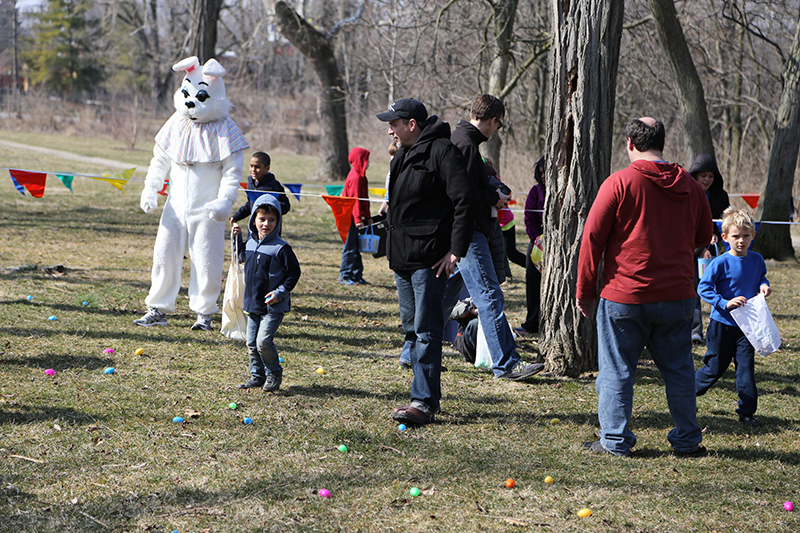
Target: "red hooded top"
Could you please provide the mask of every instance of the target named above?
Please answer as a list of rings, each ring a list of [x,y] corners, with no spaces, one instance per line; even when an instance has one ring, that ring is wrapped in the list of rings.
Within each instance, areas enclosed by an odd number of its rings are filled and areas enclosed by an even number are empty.
[[[371,218],[368,197],[369,193],[368,188],[368,181],[365,175],[369,159],[370,151],[359,147],[355,147],[349,152],[348,160],[352,167],[346,179],[342,195],[344,197],[352,197],[364,199],[357,201],[354,206],[352,214],[354,222],[361,222]]]
[[[577,299],[594,299],[597,295],[597,279],[600,260],[604,258],[601,297],[617,303],[638,304],[687,299],[696,296],[693,283],[694,267],[694,249],[708,244],[712,236],[710,209],[701,186],[680,165],[638,159],[624,169],[614,173],[603,182],[588,215],[583,234],[578,269]]]

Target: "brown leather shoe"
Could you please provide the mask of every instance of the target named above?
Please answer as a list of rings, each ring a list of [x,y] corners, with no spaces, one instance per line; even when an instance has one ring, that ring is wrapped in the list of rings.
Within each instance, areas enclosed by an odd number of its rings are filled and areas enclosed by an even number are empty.
[[[419,409],[411,406],[411,405],[395,408],[392,411],[392,415],[393,419],[407,424],[418,425],[424,425],[433,422],[434,418],[433,414],[428,415]]]

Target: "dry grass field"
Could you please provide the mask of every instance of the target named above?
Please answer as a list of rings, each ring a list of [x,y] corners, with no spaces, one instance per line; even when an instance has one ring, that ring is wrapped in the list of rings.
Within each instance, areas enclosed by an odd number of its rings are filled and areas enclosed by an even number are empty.
[[[284,383],[278,394],[236,388],[248,376],[245,345],[213,332],[189,331],[193,320],[184,289],[167,328],[139,328],[131,323],[143,312],[158,214],[145,215],[138,207],[141,182],[129,183],[127,195],[102,182],[76,178],[73,195],[51,176],[43,199],[18,194],[5,173],[0,182],[0,518],[0,532],[91,531],[201,532],[292,531],[779,532],[800,531],[798,513],[783,510],[785,500],[800,506],[800,267],[795,263],[768,263],[774,294],[768,301],[783,337],[783,349],[756,362],[761,428],[754,430],[738,423],[733,370],[697,403],[709,456],[682,460],[671,456],[665,434],[672,427],[658,370],[644,359],[637,376],[633,423],[639,442],[633,458],[589,456],[578,444],[598,432],[593,373],[571,380],[542,374],[533,384],[502,382],[468,365],[449,347],[444,350],[443,412],[434,425],[400,432],[389,416],[390,408],[407,402],[411,374],[396,365],[402,341],[393,278],[385,260],[365,256],[367,286],[345,286],[336,282],[341,248],[330,210],[320,198],[293,199],[282,233],[297,253],[304,272],[276,341],[284,363]],[[150,150],[126,151],[112,142],[2,132],[0,139],[33,144],[146,166]],[[91,173],[118,170],[0,145],[0,166]],[[315,159],[275,154],[272,171],[284,182],[302,182],[315,166]],[[506,289],[509,315],[517,325],[524,314],[524,272],[516,266]],[[377,165],[368,172],[374,187],[381,187],[387,168]],[[536,340],[520,342],[523,358],[536,356]],[[578,517],[581,508],[591,508],[591,517]],[[514,489],[504,487],[508,477],[517,481]]]

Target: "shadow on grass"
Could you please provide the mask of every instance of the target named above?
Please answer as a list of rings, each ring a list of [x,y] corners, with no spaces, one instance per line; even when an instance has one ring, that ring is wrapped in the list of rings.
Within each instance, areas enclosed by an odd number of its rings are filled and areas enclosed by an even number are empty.
[[[0,408],[0,426],[4,426],[7,424],[17,424],[22,425],[37,422],[52,421],[56,421],[60,420],[82,425],[87,424],[96,424],[104,420],[104,417],[100,417],[77,411],[67,408],[58,408],[40,405],[15,404],[8,407]]]
[[[136,327],[130,331],[83,330],[80,326],[77,332],[72,328],[68,331],[52,328],[16,328],[10,327],[0,328],[0,335],[8,337],[35,337],[39,338],[50,337],[55,338],[65,336],[72,337],[76,335],[86,339],[107,339],[116,342],[132,341],[146,343],[166,342],[177,343],[189,343],[203,345],[210,347],[233,343],[241,343],[242,341],[233,340],[220,335],[218,331],[206,332],[190,332],[190,326],[194,321],[195,315],[186,315],[185,329],[183,323],[180,327],[187,332],[183,335],[178,335],[169,331],[176,327],[162,328],[150,327],[146,328]]]
[[[91,356],[78,356],[50,353],[29,357],[17,357],[0,359],[0,365],[15,365],[23,367],[44,368],[44,369],[65,370],[73,368],[82,368],[88,370],[95,370],[114,365],[114,360],[107,358],[102,358]]]
[[[326,398],[335,399],[341,397],[379,399],[389,401],[395,398],[395,394],[383,393],[376,393],[375,391],[345,387],[339,387],[328,385],[314,385],[304,386],[294,385],[283,389],[280,394],[284,396],[302,396],[314,398]]]

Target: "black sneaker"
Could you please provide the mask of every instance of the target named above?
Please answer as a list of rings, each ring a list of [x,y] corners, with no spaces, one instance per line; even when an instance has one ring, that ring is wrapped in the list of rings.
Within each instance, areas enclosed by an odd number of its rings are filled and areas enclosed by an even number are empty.
[[[744,415],[739,415],[739,421],[744,424],[754,428],[762,427],[762,423],[752,416]]]
[[[250,378],[247,382],[243,383],[238,386],[239,389],[246,389],[262,387],[265,383],[265,379],[261,378]]]
[[[540,372],[544,369],[544,365],[539,363],[528,364],[520,362],[516,367],[502,375],[495,377],[498,379],[504,379],[516,381],[527,379]]]
[[[684,452],[676,450],[673,450],[673,456],[681,458],[688,458],[701,457],[707,455],[707,450],[703,445],[699,445],[696,449],[690,452]]]
[[[282,375],[277,375],[271,374],[266,376],[266,378],[263,384],[262,390],[266,392],[274,392],[278,391],[282,382]]]

